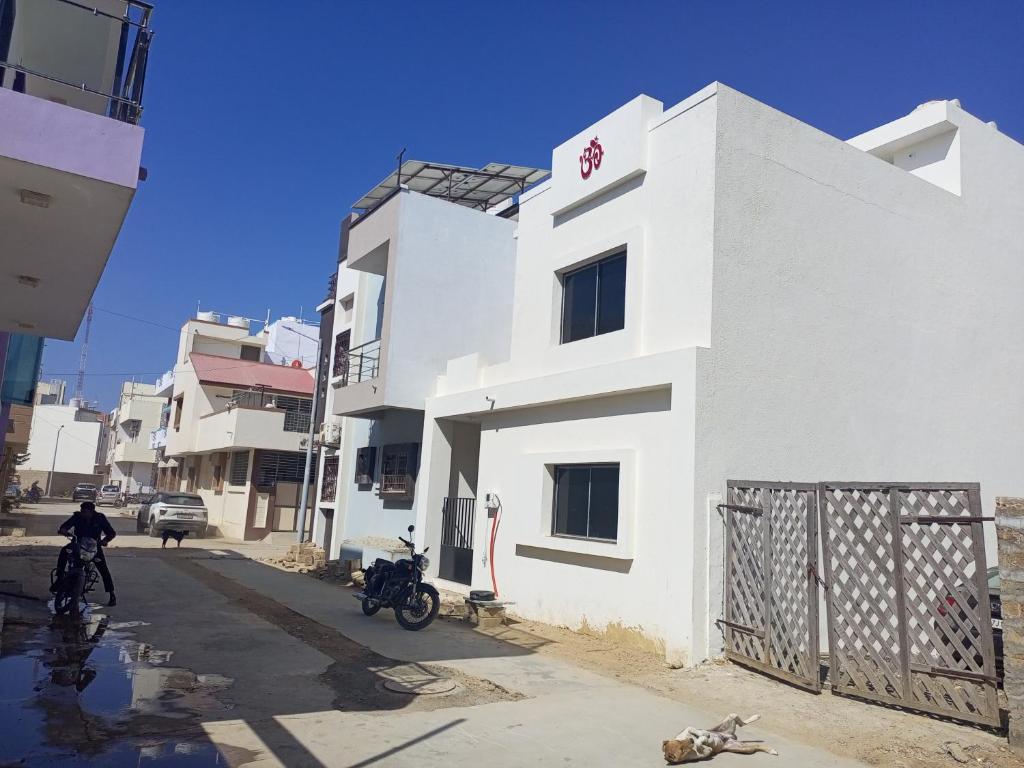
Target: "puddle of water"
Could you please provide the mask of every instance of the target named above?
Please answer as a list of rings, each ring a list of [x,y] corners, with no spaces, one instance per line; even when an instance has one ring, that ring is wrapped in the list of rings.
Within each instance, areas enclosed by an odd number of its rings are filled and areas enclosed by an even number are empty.
[[[225,764],[213,745],[183,741],[150,740],[144,743],[130,738],[132,719],[141,716],[160,719],[178,729],[198,720],[202,713],[227,709],[215,694],[232,683],[230,679],[215,675],[196,676],[189,670],[166,665],[172,654],[135,641],[122,625],[109,625],[104,617],[94,615],[79,623],[63,617],[46,626],[10,626],[5,629],[3,646],[0,650],[0,765],[63,766],[93,765],[112,766],[204,766]]]

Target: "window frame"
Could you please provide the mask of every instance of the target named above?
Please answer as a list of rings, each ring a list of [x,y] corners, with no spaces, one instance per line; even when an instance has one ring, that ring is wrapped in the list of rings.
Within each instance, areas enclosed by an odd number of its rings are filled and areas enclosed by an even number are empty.
[[[230,462],[227,480],[228,485],[234,487],[243,487],[248,483],[250,466],[250,452],[246,450],[232,452]],[[241,482],[237,482],[239,470],[241,475]],[[244,464],[239,460],[244,455]]]
[[[621,539],[621,514],[620,499],[618,491],[622,482],[622,468],[620,462],[583,462],[573,463],[567,462],[552,465],[552,492],[551,503],[550,536],[560,539],[570,539],[580,541],[596,542],[604,544],[619,544]],[[592,476],[588,479],[587,520],[587,535],[581,535],[558,532],[559,511],[558,506],[560,469],[586,469],[591,471],[596,468],[601,469],[615,468],[616,472],[615,521],[616,534],[614,538],[590,536],[591,496],[593,483]]]
[[[571,267],[558,273],[559,282],[561,289],[561,297],[559,323],[559,344],[562,345],[597,337],[626,329],[626,283],[628,279],[628,246],[616,249],[612,252],[578,266]],[[594,305],[592,323],[593,332],[588,335],[567,339],[566,299],[567,295],[567,280],[591,269],[595,270],[594,291]],[[622,323],[620,327],[598,332],[601,301],[601,265],[614,261],[619,259],[623,261],[624,267],[622,302]]]

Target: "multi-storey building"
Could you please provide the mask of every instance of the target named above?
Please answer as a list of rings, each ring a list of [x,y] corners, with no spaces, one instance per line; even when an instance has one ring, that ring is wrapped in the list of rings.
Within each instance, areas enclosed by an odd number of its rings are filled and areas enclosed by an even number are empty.
[[[0,1],[0,188],[0,251],[4,264],[0,277],[0,382],[5,378],[3,360],[15,334],[31,334],[38,348],[44,336],[68,340],[74,339],[144,172],[140,165],[144,131],[140,126],[142,92],[151,35],[149,21],[152,5],[136,0],[96,0],[87,6],[70,0]],[[0,400],[0,457],[9,454],[4,449],[10,407],[18,402]],[[25,379],[24,372],[10,374],[35,384],[39,365]],[[38,351],[27,350],[22,357],[38,360]]]
[[[723,533],[717,509],[729,477],[815,481],[839,478],[979,480],[988,510],[995,495],[1020,495],[1024,360],[1024,305],[1019,300],[1024,260],[1014,257],[1024,239],[1024,148],[951,101],[930,102],[893,122],[844,142],[717,83],[671,107],[642,95],[553,149],[551,179],[520,195],[515,221],[473,212],[481,239],[464,252],[442,235],[462,230],[430,225],[456,216],[455,207],[403,188],[370,212],[349,234],[347,268],[361,271],[352,347],[347,369],[335,386],[333,412],[346,416],[341,482],[347,488],[332,538],[390,534],[414,516],[420,545],[431,546],[431,575],[453,589],[495,588],[526,618],[628,633],[680,664],[714,656],[721,641]],[[383,503],[376,517],[361,510],[373,494]]]
[[[493,335],[490,326],[511,312],[515,261],[514,221],[500,212],[511,213],[510,198],[547,173],[537,169],[497,164],[478,169],[408,161],[355,205],[365,213],[346,222],[342,230],[327,411],[324,431],[340,441],[337,451],[326,450],[319,497],[318,534],[327,530],[324,509],[332,509],[330,555],[368,559],[389,555],[414,519],[425,397],[431,392],[448,359],[474,352],[499,359],[508,342]]]
[[[211,533],[234,539],[257,539],[275,531],[295,531],[311,416],[314,378],[310,369],[264,362],[267,334],[250,332],[250,320],[231,316],[223,323],[215,313],[205,312],[182,326],[165,428],[166,440],[158,471],[158,487],[200,493],[208,508]]]
[[[155,487],[157,463],[156,450],[150,444],[151,432],[160,426],[165,400],[158,392],[157,386],[131,381],[123,383],[118,404],[108,415],[107,428],[108,438],[106,448],[107,482],[118,485],[127,493],[149,492]]]

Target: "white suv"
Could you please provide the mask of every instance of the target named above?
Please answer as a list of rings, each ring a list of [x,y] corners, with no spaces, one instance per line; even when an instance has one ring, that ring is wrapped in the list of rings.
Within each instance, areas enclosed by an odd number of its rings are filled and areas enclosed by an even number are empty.
[[[193,493],[163,491],[152,495],[140,505],[137,514],[137,533],[145,533],[158,538],[164,530],[183,531],[202,539],[207,533],[208,516],[202,497]]]

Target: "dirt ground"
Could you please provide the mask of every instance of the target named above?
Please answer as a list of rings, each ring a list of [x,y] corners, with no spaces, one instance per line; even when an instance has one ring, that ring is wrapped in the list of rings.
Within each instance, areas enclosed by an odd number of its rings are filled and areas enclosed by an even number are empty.
[[[530,621],[516,620],[514,624],[494,630],[480,630],[511,643],[527,646],[542,654],[551,654],[601,674],[644,687],[684,703],[698,701],[716,711],[770,714],[774,725],[787,737],[885,768],[934,768],[941,766],[973,765],[982,768],[1022,768],[1024,761],[1007,748],[1005,736],[981,729],[829,694],[814,695],[729,662],[713,663],[687,669],[671,669],[656,655],[610,643],[605,639]]]

